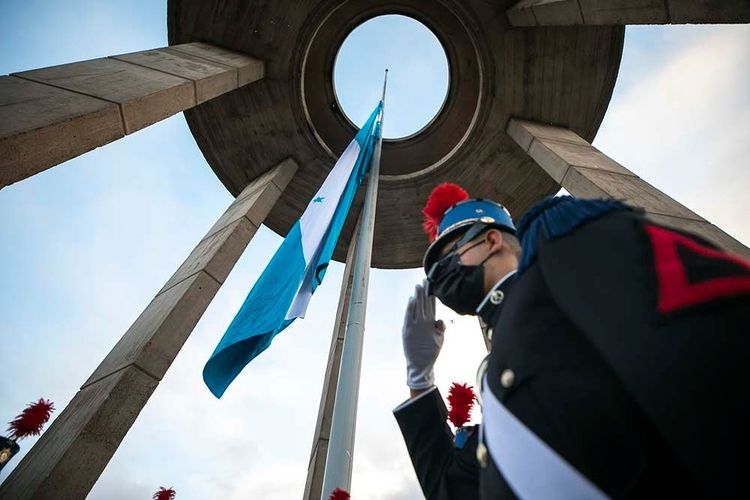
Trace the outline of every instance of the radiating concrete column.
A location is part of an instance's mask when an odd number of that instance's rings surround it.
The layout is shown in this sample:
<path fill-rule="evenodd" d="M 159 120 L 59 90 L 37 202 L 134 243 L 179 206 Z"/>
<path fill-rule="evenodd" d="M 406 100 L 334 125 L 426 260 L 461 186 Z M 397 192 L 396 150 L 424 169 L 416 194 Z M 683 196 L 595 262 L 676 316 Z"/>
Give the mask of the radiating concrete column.
<path fill-rule="evenodd" d="M 105 467 L 247 245 L 297 170 L 297 164 L 291 159 L 287 159 L 249 184 L 224 213 L 119 341 L 58 417 L 0 487 L 0 499 L 84 499 Z"/>
<path fill-rule="evenodd" d="M 697 233 L 729 251 L 750 258 L 750 249 L 692 211 L 649 184 L 615 161 L 605 155 L 575 133 L 567 129 L 528 121 L 514 119 L 510 121 L 507 132 L 552 178 L 573 195 L 582 198 L 596 198 L 600 197 L 621 199 L 634 206 L 643 208 L 649 218 L 656 222 Z"/>
<path fill-rule="evenodd" d="M 185 44 L 22 72 L 0 77 L 0 188 L 26 178 L 88 151 L 113 141 L 172 115 L 262 78 L 264 74 L 264 63 L 243 54 L 202 43 Z"/>
<path fill-rule="evenodd" d="M 358 232 L 360 226 L 357 222 L 349 245 L 332 338 L 325 375 L 314 436 L 303 498 L 307 500 L 320 500 L 324 476 L 329 437 L 331 428 L 332 416 L 346 326 L 354 272 L 353 263 Z"/>
<path fill-rule="evenodd" d="M 718 23 L 750 23 L 750 1 L 746 0 L 520 0 L 507 11 L 507 17 L 512 26 L 605 25 L 644 24 L 695 24 Z"/>

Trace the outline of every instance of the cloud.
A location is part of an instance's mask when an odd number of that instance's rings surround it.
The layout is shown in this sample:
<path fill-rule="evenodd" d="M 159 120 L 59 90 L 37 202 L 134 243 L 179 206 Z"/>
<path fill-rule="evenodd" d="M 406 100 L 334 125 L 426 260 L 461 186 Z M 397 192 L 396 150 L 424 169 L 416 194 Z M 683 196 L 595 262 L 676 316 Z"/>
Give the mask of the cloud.
<path fill-rule="evenodd" d="M 750 228 L 739 214 L 750 213 L 750 179 L 745 165 L 750 154 L 750 129 L 747 125 L 747 118 L 750 114 L 750 72 L 750 25 L 734 26 L 680 26 L 640 28 L 628 27 L 628 42 L 643 32 L 666 30 L 662 40 L 664 47 L 653 47 L 647 64 L 627 60 L 631 55 L 626 44 L 622 72 L 628 71 L 631 66 L 640 66 L 641 74 L 627 78 L 628 85 L 618 89 L 595 142 L 600 149 L 643 178 L 746 244 L 750 244 Z M 637 47 L 633 55 L 639 54 L 643 48 Z"/>

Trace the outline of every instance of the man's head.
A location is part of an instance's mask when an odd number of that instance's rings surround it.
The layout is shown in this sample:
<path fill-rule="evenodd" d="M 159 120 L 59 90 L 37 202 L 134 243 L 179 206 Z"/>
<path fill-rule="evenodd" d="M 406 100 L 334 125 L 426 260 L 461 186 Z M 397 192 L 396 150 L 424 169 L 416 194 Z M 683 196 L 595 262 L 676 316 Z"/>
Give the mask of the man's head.
<path fill-rule="evenodd" d="M 461 314 L 473 314 L 483 298 L 501 278 L 517 268 L 520 256 L 520 246 L 514 234 L 515 228 L 509 213 L 502 205 L 487 200 L 469 199 L 466 192 L 454 184 L 443 184 L 434 189 L 423 212 L 425 216 L 425 229 L 433 240 L 425 255 L 423 264 L 433 293 L 447 305 Z"/>

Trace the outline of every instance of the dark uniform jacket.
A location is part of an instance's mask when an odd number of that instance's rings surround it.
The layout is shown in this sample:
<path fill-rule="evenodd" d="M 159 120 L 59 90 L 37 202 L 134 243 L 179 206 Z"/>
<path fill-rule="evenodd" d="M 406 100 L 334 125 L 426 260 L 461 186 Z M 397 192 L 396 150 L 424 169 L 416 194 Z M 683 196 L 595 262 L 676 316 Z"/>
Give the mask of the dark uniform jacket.
<path fill-rule="evenodd" d="M 653 224 L 634 212 L 619 211 L 586 223 L 564 236 L 538 242 L 535 261 L 516 279 L 501 284 L 505 299 L 480 311 L 482 318 L 494 329 L 486 376 L 487 388 L 520 420 L 557 453 L 607 495 L 614 498 L 731 498 L 746 495 L 749 408 L 746 383 L 750 354 L 750 264 L 716 249 L 701 238 Z M 394 411 L 425 496 L 430 499 L 517 498 L 490 456 L 480 464 L 476 457 L 479 432 L 474 432 L 464 449 L 454 447 L 441 394 L 436 390 Z"/>

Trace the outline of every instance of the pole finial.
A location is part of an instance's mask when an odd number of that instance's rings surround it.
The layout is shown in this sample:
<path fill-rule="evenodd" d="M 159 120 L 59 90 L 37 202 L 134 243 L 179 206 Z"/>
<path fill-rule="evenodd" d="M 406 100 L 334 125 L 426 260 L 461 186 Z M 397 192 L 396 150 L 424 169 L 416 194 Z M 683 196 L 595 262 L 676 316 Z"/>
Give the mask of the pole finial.
<path fill-rule="evenodd" d="M 385 102 L 385 100 L 386 91 L 388 72 L 389 70 L 386 67 L 385 71 L 384 82 L 383 87 L 382 100 L 383 106 Z"/>

